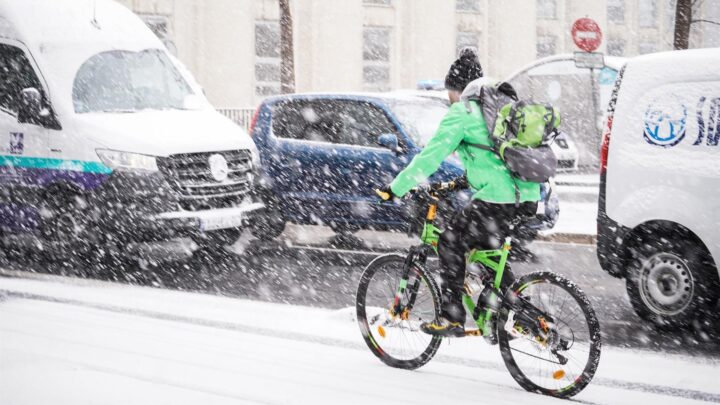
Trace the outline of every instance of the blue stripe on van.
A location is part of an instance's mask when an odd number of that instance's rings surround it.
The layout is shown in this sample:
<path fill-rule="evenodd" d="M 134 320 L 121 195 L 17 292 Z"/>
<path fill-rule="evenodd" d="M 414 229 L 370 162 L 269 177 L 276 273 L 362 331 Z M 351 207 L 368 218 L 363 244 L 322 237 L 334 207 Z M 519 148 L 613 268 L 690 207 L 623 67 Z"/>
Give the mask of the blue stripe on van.
<path fill-rule="evenodd" d="M 108 174 L 112 173 L 112 169 L 99 162 L 45 158 L 17 156 L 0 155 L 0 166 L 5 166 L 21 168 L 59 170 L 89 173 L 104 174 Z"/>

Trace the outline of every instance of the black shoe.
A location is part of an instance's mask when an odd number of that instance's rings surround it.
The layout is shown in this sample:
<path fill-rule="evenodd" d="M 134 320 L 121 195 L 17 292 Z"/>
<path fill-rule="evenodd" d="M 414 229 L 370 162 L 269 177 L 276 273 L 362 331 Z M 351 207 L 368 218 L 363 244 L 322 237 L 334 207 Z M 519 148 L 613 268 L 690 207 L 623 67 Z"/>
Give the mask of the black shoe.
<path fill-rule="evenodd" d="M 425 333 L 436 336 L 445 337 L 465 337 L 465 329 L 463 323 L 453 322 L 449 321 L 443 318 L 440 318 L 432 322 L 428 322 L 421 324 L 420 329 Z"/>

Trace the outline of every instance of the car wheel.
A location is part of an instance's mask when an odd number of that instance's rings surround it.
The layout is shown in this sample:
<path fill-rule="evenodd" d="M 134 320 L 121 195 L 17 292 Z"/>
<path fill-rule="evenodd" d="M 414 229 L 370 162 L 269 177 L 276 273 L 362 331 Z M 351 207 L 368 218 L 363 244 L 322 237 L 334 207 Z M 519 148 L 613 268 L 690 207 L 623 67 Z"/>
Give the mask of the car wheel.
<path fill-rule="evenodd" d="M 329 224 L 331 228 L 336 234 L 341 235 L 351 235 L 360 230 L 362 228 L 356 224 L 346 223 L 339 223 L 333 222 Z"/>
<path fill-rule="evenodd" d="M 250 223 L 250 229 L 251 233 L 254 237 L 263 241 L 270 241 L 278 237 L 284 232 L 286 225 L 286 220 L 279 200 L 270 190 L 266 190 L 261 193 L 260 198 L 265 205 L 265 209 Z"/>
<path fill-rule="evenodd" d="M 702 247 L 690 240 L 674 240 L 663 239 L 652 243 L 641 243 L 634 253 L 634 258 L 628 272 L 626 286 L 630 301 L 636 313 L 642 318 L 660 326 L 669 327 L 686 326 L 703 315 L 717 303 L 719 286 L 717 272 L 713 265 L 708 252 Z"/>
<path fill-rule="evenodd" d="M 242 233 L 242 230 L 238 228 L 232 228 L 230 229 L 223 229 L 205 233 L 194 238 L 193 239 L 198 245 L 200 249 L 210 252 L 216 252 L 220 253 L 224 252 L 226 246 L 234 244 L 240 237 Z"/>

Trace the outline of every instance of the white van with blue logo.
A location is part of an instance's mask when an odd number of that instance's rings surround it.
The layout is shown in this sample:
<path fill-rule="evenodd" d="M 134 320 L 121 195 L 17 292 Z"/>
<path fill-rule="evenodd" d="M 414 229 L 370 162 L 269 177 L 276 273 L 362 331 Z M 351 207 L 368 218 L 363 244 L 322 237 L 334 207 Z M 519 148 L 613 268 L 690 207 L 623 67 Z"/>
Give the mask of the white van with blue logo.
<path fill-rule="evenodd" d="M 81 241 L 92 252 L 112 247 L 134 253 L 133 249 L 167 258 L 175 254 L 186 255 L 201 243 L 209 247 L 232 241 L 263 204 L 252 201 L 257 152 L 251 138 L 240 128 L 214 110 L 185 68 L 167 52 L 160 40 L 130 11 L 112 0 L 3 0 L 0 4 L 0 220 L 4 246 L 22 246 L 25 242 L 62 251 L 81 249 L 75 243 Z"/>
<path fill-rule="evenodd" d="M 703 315 L 714 313 L 720 293 L 718 266 L 720 262 L 720 68 L 720 48 L 651 54 L 631 59 L 620 73 L 611 98 L 601 153 L 601 183 L 598 219 L 598 257 L 602 267 L 612 275 L 625 278 L 630 301 L 640 316 L 659 325 L 679 326 L 705 319 Z"/>

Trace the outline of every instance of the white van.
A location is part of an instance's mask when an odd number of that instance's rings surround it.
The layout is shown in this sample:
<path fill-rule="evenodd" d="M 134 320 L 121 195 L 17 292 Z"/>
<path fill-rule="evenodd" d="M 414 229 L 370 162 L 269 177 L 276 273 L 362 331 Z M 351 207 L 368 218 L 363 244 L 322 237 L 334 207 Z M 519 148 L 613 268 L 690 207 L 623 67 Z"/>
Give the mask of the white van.
<path fill-rule="evenodd" d="M 609 113 L 601 150 L 601 182 L 598 219 L 598 255 L 602 268 L 615 276 L 625 278 L 630 300 L 638 315 L 659 325 L 675 326 L 688 324 L 708 313 L 712 314 L 720 293 L 718 270 L 720 255 L 720 71 L 720 48 L 651 54 L 629 60 L 618 76 L 608 109 Z"/>
<path fill-rule="evenodd" d="M 39 237 L 45 246 L 66 249 L 76 241 L 90 241 L 92 246 L 113 246 L 126 251 L 141 248 L 168 258 L 174 254 L 187 255 L 198 244 L 178 242 L 192 240 L 210 247 L 232 241 L 244 225 L 264 206 L 251 200 L 258 156 L 252 139 L 239 127 L 214 110 L 186 69 L 170 56 L 161 42 L 131 11 L 111 0 L 3 0 L 0 6 L 0 220 L 6 245 L 24 240 L 20 235 Z"/>

